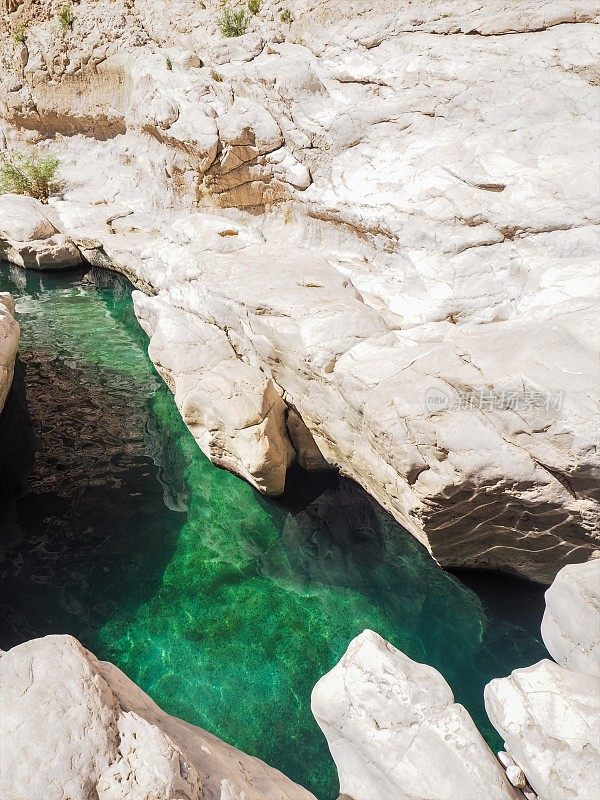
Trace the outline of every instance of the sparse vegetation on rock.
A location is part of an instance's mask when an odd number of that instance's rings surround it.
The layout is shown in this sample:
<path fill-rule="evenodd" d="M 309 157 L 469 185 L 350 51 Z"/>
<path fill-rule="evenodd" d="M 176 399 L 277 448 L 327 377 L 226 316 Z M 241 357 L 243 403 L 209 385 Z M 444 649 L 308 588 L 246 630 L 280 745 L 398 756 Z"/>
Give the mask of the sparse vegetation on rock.
<path fill-rule="evenodd" d="M 61 7 L 58 16 L 58 21 L 63 34 L 66 34 L 68 30 L 72 28 L 75 17 L 72 5 L 68 3 Z"/>
<path fill-rule="evenodd" d="M 0 194 L 9 193 L 28 195 L 36 198 L 43 202 L 47 202 L 48 198 L 59 188 L 56 176 L 59 165 L 59 161 L 55 156 L 40 154 L 34 151 L 25 152 L 17 151 L 7 151 L 0 154 Z"/>
<path fill-rule="evenodd" d="M 283 23 L 290 24 L 294 21 L 294 17 L 291 11 L 287 8 L 282 11 L 280 18 Z"/>
<path fill-rule="evenodd" d="M 246 32 L 250 20 L 250 16 L 247 10 L 243 8 L 237 9 L 233 9 L 228 6 L 225 6 L 219 19 L 218 26 L 223 36 L 228 38 L 235 37 L 242 35 Z"/>
<path fill-rule="evenodd" d="M 12 33 L 12 38 L 15 44 L 22 44 L 25 42 L 27 33 L 27 27 L 22 24 L 15 27 Z"/>
<path fill-rule="evenodd" d="M 251 14 L 255 15 L 259 13 L 261 6 L 261 0 L 248 0 L 248 9 Z"/>

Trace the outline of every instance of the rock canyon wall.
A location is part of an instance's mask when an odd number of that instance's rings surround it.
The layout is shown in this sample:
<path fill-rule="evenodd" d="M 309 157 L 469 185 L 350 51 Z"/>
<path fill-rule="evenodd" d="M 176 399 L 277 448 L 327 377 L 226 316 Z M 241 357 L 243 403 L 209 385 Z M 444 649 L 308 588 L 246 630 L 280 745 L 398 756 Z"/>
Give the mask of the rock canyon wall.
<path fill-rule="evenodd" d="M 86 261 L 121 269 L 136 285 L 135 309 L 150 338 L 150 353 L 199 445 L 214 462 L 241 475 L 266 494 L 280 494 L 292 460 L 317 470 L 330 465 L 359 482 L 446 566 L 502 569 L 547 583 L 565 563 L 587 561 L 598 546 L 598 247 L 598 3 L 587 0 L 517 0 L 485 6 L 455 1 L 390 4 L 296 2 L 288 9 L 266 0 L 241 37 L 224 38 L 217 25 L 222 10 L 216 1 L 84 0 L 73 5 L 73 22 L 60 26 L 61 3 L 11 0 L 0 22 L 2 145 L 52 151 L 61 161 L 61 191 L 34 212 L 22 198 L 5 196 L 0 214 L 2 256 L 26 267 L 46 268 Z"/>

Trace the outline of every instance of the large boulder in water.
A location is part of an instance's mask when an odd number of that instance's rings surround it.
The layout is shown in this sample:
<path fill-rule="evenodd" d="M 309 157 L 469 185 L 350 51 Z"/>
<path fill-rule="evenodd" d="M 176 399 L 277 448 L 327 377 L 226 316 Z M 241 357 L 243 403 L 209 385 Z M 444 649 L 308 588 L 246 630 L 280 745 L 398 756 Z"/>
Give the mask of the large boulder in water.
<path fill-rule="evenodd" d="M 372 631 L 367 630 L 352 641 L 338 665 L 318 682 L 313 691 L 312 710 L 326 737 L 339 774 L 341 793 L 357 800 L 504 800 L 517 798 L 501 768 L 464 707 L 455 703 L 452 691 L 444 679 L 434 668 L 413 661 Z"/>
<path fill-rule="evenodd" d="M 542 637 L 547 648 L 554 659 L 565 668 L 580 672 L 600 675 L 600 559 L 595 559 L 585 564 L 569 565 L 560 570 L 554 581 L 545 594 L 546 606 L 541 629 Z"/>
<path fill-rule="evenodd" d="M 504 738 L 507 750 L 524 773 L 541 800 L 598 800 L 600 796 L 600 784 L 598 780 L 598 765 L 600 761 L 600 677 L 570 671 L 548 660 L 544 660 L 530 667 L 516 670 L 509 677 L 492 680 L 485 688 L 485 704 L 488 715 L 493 725 Z"/>
<path fill-rule="evenodd" d="M 114 665 L 99 661 L 71 636 L 50 636 L 25 642 L 0 656 L 0 672 L 2 698 L 0 720 L 0 797 L 7 800 L 150 800 L 315 800 L 313 795 L 261 761 L 236 750 L 205 731 L 166 714 Z"/>

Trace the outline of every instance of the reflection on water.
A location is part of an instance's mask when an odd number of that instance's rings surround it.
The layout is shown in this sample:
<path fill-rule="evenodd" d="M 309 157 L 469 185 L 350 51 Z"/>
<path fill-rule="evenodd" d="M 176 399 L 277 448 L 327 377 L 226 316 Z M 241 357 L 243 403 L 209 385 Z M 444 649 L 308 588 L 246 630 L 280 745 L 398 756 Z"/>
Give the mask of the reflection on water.
<path fill-rule="evenodd" d="M 482 687 L 490 679 L 545 656 L 539 635 L 543 589 L 510 578 L 465 576 L 472 588 L 439 569 L 416 542 L 355 484 L 333 478 L 318 486 L 314 478 L 297 473 L 289 497 L 282 502 L 267 501 L 242 481 L 213 467 L 198 449 L 147 358 L 145 339 L 133 315 L 127 282 L 104 273 L 39 276 L 1 268 L 0 289 L 15 293 L 22 330 L 21 354 L 28 407 L 19 402 L 18 381 L 0 425 L 0 446 L 10 457 L 10 500 L 2 505 L 2 632 L 0 648 L 49 632 L 72 632 L 100 657 L 115 661 L 168 711 L 204 727 L 250 753 L 258 755 L 327 800 L 337 797 L 335 772 L 324 741 L 310 714 L 311 687 L 341 656 L 351 638 L 369 626 L 412 657 L 438 667 L 494 747 L 500 744 L 483 711 Z M 18 456 L 10 437 L 7 429 L 20 431 Z"/>

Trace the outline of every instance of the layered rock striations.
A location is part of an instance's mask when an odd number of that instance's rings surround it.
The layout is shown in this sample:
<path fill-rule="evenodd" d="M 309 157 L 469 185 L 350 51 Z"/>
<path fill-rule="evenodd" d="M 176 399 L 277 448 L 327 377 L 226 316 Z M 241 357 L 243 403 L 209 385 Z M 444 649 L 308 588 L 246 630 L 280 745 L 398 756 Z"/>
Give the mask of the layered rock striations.
<path fill-rule="evenodd" d="M 70 636 L 49 636 L 16 646 L 0 656 L 2 711 L 0 715 L 0 794 L 4 800 L 125 800 L 307 800 L 315 800 L 313 795 L 259 760 L 246 755 L 200 729 L 166 714 L 113 664 L 99 661 Z"/>
<path fill-rule="evenodd" d="M 445 565 L 503 569 L 548 583 L 564 563 L 586 561 L 598 546 L 598 507 L 597 256 L 599 244 L 597 175 L 598 4 L 581 0 L 501 3 L 492 8 L 455 2 L 409 4 L 295 3 L 290 25 L 281 21 L 279 8 L 266 0 L 242 37 L 222 38 L 217 3 L 140 1 L 132 3 L 83 0 L 74 8 L 74 24 L 57 34 L 58 3 L 12 2 L 1 34 L 3 136 L 8 147 L 37 142 L 60 157 L 63 192 L 49 203 L 56 236 L 65 236 L 87 261 L 119 268 L 144 292 L 134 299 L 140 320 L 152 339 L 150 349 L 200 447 L 217 463 L 241 475 L 267 494 L 281 493 L 293 458 L 314 469 L 332 465 L 361 484 Z M 19 25 L 27 25 L 24 41 L 9 39 Z M 11 255 L 19 239 L 0 233 Z"/>

